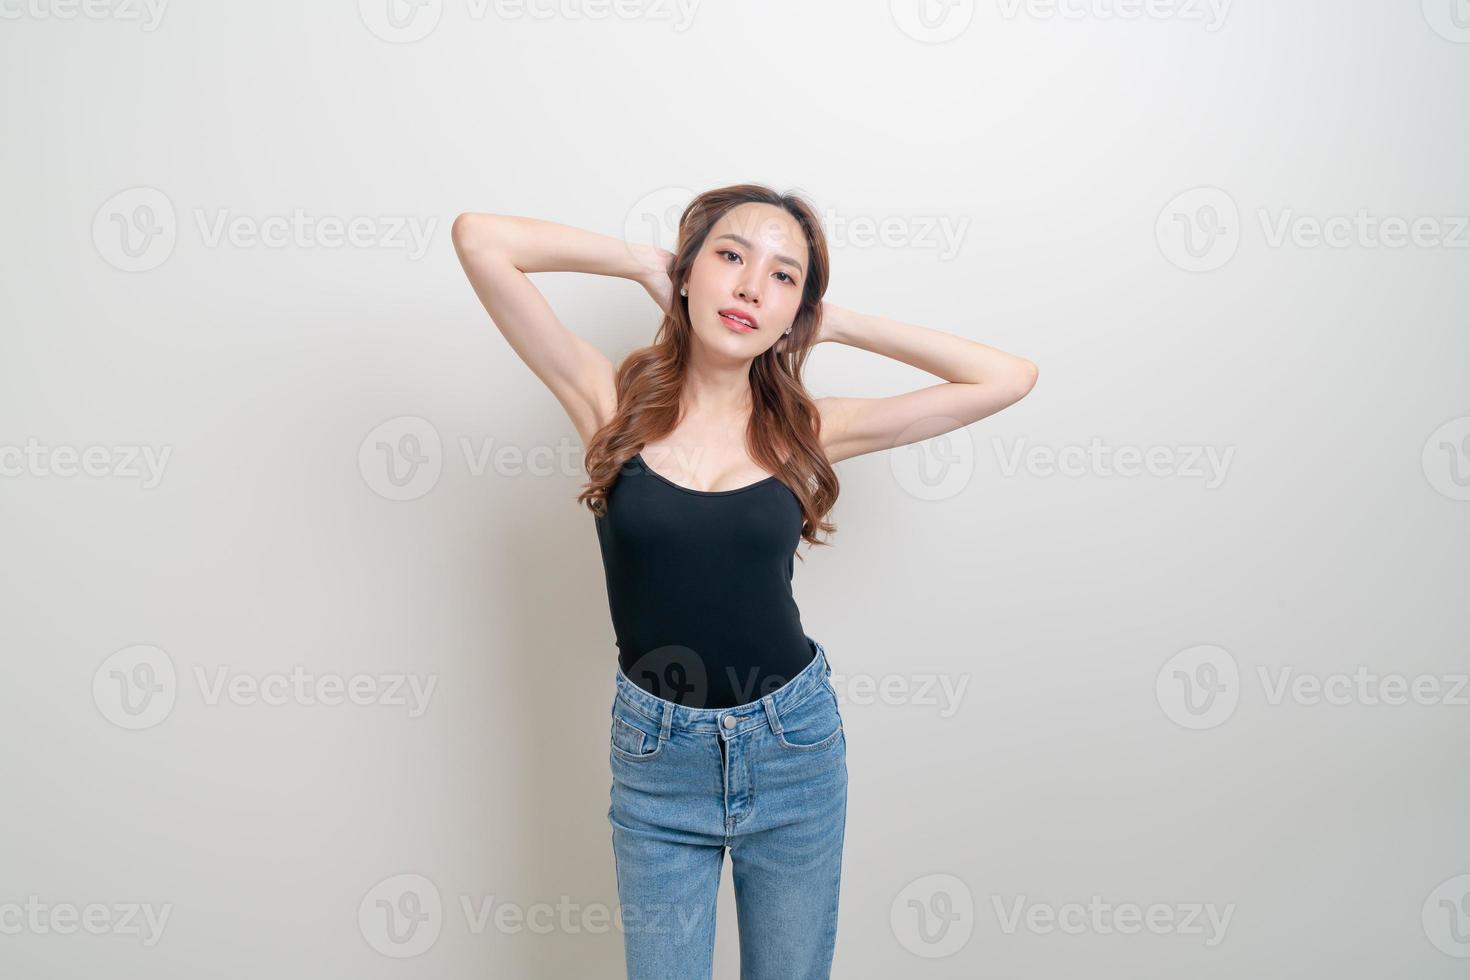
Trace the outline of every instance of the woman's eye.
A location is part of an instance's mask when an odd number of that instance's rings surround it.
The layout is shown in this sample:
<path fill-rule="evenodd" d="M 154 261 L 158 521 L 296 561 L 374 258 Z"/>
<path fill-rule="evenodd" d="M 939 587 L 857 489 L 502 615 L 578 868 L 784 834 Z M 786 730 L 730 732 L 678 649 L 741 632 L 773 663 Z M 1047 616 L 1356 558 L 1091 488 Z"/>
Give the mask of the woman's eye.
<path fill-rule="evenodd" d="M 720 249 L 716 254 L 723 256 L 732 256 L 737 259 L 741 257 L 732 250 L 726 249 Z M 782 282 L 795 283 L 795 279 L 789 274 L 783 271 L 778 271 L 778 275 L 785 277 Z"/>

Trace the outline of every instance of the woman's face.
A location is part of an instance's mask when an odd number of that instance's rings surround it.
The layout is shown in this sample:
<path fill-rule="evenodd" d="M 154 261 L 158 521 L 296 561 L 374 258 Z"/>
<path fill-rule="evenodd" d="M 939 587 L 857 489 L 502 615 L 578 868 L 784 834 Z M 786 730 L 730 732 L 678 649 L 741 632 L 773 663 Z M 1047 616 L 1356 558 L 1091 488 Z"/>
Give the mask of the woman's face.
<path fill-rule="evenodd" d="M 776 344 L 794 321 L 804 289 L 808 258 L 805 238 L 797 221 L 785 209 L 764 203 L 746 203 L 731 209 L 713 225 L 692 265 L 686 285 L 689 316 L 696 336 L 714 349 L 737 357 L 754 358 Z M 737 316 L 751 321 L 753 329 L 735 320 Z"/>

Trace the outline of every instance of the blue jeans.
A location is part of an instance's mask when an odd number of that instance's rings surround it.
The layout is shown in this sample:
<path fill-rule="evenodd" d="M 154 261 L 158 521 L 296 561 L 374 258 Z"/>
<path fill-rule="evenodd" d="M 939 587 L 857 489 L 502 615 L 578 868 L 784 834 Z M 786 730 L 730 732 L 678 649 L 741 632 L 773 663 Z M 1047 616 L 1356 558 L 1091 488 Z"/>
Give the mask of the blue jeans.
<path fill-rule="evenodd" d="M 845 735 L 824 646 L 813 640 L 817 656 L 788 682 L 758 700 L 732 708 L 688 708 L 650 694 L 617 670 L 610 736 L 611 804 L 609 808 L 628 980 L 707 980 L 712 976 L 717 898 L 725 851 L 729 847 L 738 919 L 741 980 L 829 980 L 835 941 L 848 782 Z"/>

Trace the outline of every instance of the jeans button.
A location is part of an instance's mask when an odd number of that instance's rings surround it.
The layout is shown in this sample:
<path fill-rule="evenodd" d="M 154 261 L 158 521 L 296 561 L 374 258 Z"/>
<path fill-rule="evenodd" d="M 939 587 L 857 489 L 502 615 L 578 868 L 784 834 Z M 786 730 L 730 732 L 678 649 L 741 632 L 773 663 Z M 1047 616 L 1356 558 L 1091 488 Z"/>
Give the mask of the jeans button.
<path fill-rule="evenodd" d="M 723 718 L 723 724 L 726 729 L 730 729 L 736 726 L 736 717 L 728 715 Z"/>

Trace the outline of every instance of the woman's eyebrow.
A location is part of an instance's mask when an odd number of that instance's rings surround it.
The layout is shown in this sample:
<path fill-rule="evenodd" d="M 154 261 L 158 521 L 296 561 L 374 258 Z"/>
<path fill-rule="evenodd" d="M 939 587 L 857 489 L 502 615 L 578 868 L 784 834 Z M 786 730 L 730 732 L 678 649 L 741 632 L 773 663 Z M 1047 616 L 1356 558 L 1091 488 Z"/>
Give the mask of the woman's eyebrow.
<path fill-rule="evenodd" d="M 732 239 L 747 248 L 753 250 L 754 246 L 746 239 L 738 234 L 730 233 L 727 233 L 717 236 L 717 240 L 727 238 Z M 774 257 L 779 261 L 793 266 L 804 273 L 803 265 L 792 257 L 778 254 Z"/>

